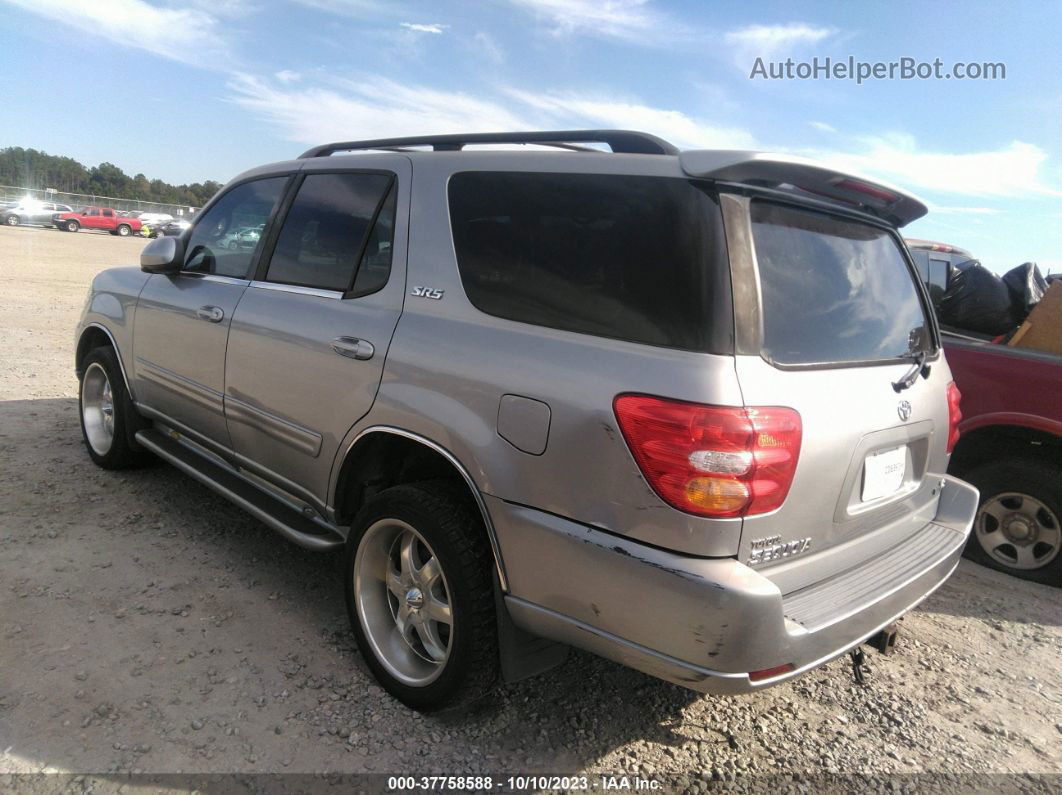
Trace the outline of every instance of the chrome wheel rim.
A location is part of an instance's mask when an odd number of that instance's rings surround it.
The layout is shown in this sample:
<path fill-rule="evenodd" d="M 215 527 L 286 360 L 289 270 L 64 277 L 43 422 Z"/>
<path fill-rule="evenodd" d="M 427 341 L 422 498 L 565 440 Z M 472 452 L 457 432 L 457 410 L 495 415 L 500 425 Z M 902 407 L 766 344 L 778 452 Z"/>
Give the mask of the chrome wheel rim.
<path fill-rule="evenodd" d="M 1008 492 L 999 494 L 986 501 L 979 510 L 975 526 L 976 537 L 982 548 L 994 561 L 1011 568 L 1023 570 L 1035 570 L 1047 565 L 1057 557 L 1062 546 L 1062 528 L 1056 515 L 1040 500 L 1023 493 Z"/>
<path fill-rule="evenodd" d="M 434 681 L 444 669 L 452 648 L 453 624 L 450 594 L 445 574 L 437 557 L 422 535 L 406 522 L 390 518 L 377 521 L 367 529 L 358 546 L 353 573 L 355 601 L 360 624 L 378 661 L 399 681 L 412 686 L 424 686 Z"/>
<path fill-rule="evenodd" d="M 114 435 L 114 406 L 111 385 L 105 370 L 97 363 L 93 363 L 87 368 L 83 378 L 81 393 L 81 409 L 86 438 L 93 451 L 102 456 L 108 453 L 113 443 Z"/>

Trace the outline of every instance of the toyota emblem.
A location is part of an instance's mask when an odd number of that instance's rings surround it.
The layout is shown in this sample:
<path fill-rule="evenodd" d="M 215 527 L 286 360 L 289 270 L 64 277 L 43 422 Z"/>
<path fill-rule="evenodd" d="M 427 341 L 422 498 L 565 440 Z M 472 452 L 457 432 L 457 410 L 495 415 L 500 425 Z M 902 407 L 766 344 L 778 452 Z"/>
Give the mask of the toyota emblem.
<path fill-rule="evenodd" d="M 898 403 L 897 409 L 899 417 L 903 421 L 907 421 L 910 417 L 912 413 L 912 407 L 909 401 L 903 400 Z"/>

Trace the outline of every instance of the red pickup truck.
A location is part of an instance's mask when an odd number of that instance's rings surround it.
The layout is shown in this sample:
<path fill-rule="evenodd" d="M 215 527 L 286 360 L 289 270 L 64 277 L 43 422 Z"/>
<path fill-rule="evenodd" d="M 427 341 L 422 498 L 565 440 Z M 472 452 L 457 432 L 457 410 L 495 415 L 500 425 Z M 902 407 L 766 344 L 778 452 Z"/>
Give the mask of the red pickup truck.
<path fill-rule="evenodd" d="M 943 326 L 942 333 L 945 354 L 962 397 L 960 435 L 948 471 L 980 489 L 980 507 L 966 549 L 966 556 L 990 567 L 1045 584 L 1062 585 L 1062 355 L 993 343 L 988 336 Z M 967 251 L 948 244 L 907 239 L 907 246 L 936 307 L 947 290 L 952 267 L 975 258 Z"/>
<path fill-rule="evenodd" d="M 961 437 L 954 452 L 948 471 L 978 487 L 982 501 L 967 548 L 967 557 L 1022 578 L 1047 584 L 1062 585 L 1062 356 L 996 344 L 959 333 L 943 331 L 945 354 L 962 397 Z"/>
<path fill-rule="evenodd" d="M 78 232 L 81 228 L 106 231 L 119 236 L 127 236 L 140 231 L 142 225 L 140 221 L 136 219 L 120 217 L 115 209 L 92 206 L 88 206 L 77 212 L 60 213 L 53 216 L 53 224 L 60 229 L 71 232 Z"/>

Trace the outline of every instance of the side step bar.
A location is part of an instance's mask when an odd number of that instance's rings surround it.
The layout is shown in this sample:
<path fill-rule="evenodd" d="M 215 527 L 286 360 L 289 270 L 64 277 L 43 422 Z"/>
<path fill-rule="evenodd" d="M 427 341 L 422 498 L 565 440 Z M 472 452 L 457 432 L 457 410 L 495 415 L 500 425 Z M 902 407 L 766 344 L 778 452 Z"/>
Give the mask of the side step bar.
<path fill-rule="evenodd" d="M 325 551 L 339 548 L 345 543 L 339 533 L 303 516 L 299 511 L 269 495 L 243 478 L 235 471 L 212 461 L 154 429 L 145 429 L 136 433 L 136 439 L 142 446 L 251 514 L 297 545 L 315 551 Z"/>

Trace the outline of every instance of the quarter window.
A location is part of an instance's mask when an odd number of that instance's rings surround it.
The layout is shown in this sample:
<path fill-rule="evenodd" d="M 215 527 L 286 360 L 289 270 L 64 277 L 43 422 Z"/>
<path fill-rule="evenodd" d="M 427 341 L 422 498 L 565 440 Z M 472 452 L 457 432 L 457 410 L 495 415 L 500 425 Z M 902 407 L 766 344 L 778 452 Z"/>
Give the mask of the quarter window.
<path fill-rule="evenodd" d="M 251 181 L 234 187 L 198 218 L 189 239 L 184 267 L 186 271 L 242 278 L 246 278 L 252 261 L 264 235 L 265 227 L 282 193 L 288 177 L 280 176 Z"/>
<path fill-rule="evenodd" d="M 394 203 L 386 201 L 392 184 L 391 175 L 355 173 L 311 174 L 305 178 L 285 219 L 266 273 L 266 281 L 344 292 L 350 291 L 356 282 L 360 292 L 371 292 L 383 286 L 390 271 L 391 251 L 391 232 L 394 216 Z"/>
<path fill-rule="evenodd" d="M 452 229 L 461 281 L 471 304 L 490 315 L 545 327 L 648 344 L 699 351 L 723 352 L 732 347 L 732 317 L 718 205 L 703 185 L 684 179 L 641 176 L 580 174 L 464 172 L 450 178 L 449 195 Z"/>

